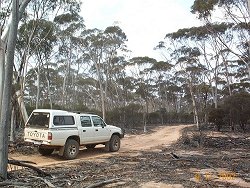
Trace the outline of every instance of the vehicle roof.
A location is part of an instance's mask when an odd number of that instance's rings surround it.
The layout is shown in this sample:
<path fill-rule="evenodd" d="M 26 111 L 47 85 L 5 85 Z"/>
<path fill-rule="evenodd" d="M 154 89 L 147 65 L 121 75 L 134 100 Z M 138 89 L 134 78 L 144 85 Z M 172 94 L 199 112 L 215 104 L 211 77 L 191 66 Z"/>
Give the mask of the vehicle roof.
<path fill-rule="evenodd" d="M 32 111 L 35 112 L 40 112 L 49 113 L 53 115 L 57 114 L 58 115 L 65 115 L 63 114 L 74 115 L 78 114 L 80 115 L 95 116 L 99 116 L 95 114 L 83 113 L 81 113 L 71 112 L 63 110 L 47 109 L 36 109 Z"/>

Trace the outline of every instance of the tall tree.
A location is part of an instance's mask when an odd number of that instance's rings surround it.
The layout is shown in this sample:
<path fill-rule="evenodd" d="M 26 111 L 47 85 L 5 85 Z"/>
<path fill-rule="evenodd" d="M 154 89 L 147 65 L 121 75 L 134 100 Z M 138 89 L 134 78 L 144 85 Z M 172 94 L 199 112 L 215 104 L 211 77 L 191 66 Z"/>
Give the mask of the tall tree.
<path fill-rule="evenodd" d="M 1 141 L 0 142 L 0 176 L 4 179 L 8 178 L 7 177 L 7 173 L 8 153 L 8 126 L 10 119 L 11 115 L 10 104 L 10 99 L 12 87 L 12 81 L 14 62 L 14 55 L 16 43 L 18 23 L 21 18 L 24 11 L 30 0 L 25 0 L 19 3 L 19 1 L 17 0 L 13 0 L 12 3 L 12 7 L 11 14 L 9 18 L 9 23 L 6 27 L 4 32 L 1 37 L 1 41 L 5 41 L 7 43 L 6 56 L 5 70 L 4 85 L 3 90 L 0 87 L 0 91 L 3 91 L 3 93 L 1 101 L 2 101 L 1 107 L 0 136 Z"/>
<path fill-rule="evenodd" d="M 107 106 L 106 105 L 107 95 L 107 91 L 111 76 L 112 70 L 114 66 L 114 60 L 121 52 L 126 51 L 126 47 L 125 43 L 127 39 L 125 33 L 117 26 L 112 26 L 107 28 L 103 31 L 97 29 L 93 29 L 87 30 L 83 32 L 79 39 L 80 44 L 85 55 L 84 59 L 92 63 L 92 68 L 91 70 L 95 73 L 99 88 L 101 101 L 102 116 L 105 120 Z"/>
<path fill-rule="evenodd" d="M 177 71 L 177 74 L 182 75 L 186 80 L 188 86 L 192 101 L 194 117 L 197 128 L 200 129 L 200 124 L 198 110 L 197 101 L 197 97 L 195 97 L 195 84 L 199 83 L 199 78 L 201 78 L 200 76 L 205 69 L 203 65 L 201 65 L 199 61 L 199 57 L 201 54 L 198 48 L 189 48 L 184 46 L 179 49 L 178 49 L 174 52 L 176 57 L 177 57 L 177 61 L 176 66 L 181 69 Z"/>
<path fill-rule="evenodd" d="M 152 69 L 151 71 L 152 66 L 156 64 L 157 61 L 155 59 L 147 57 L 135 57 L 130 60 L 132 66 L 133 64 L 134 68 L 135 69 L 131 70 L 131 71 L 133 75 L 137 80 L 137 87 L 136 94 L 138 94 L 141 98 L 142 99 L 141 104 L 144 107 L 143 116 L 144 132 L 148 131 L 147 130 L 147 118 L 149 111 L 149 107 L 150 99 L 152 96 L 152 89 L 151 91 L 152 85 L 152 75 L 151 77 Z"/>
<path fill-rule="evenodd" d="M 227 22 L 233 24 L 233 28 L 244 30 L 245 28 L 246 32 L 240 32 L 241 38 L 238 42 L 240 41 L 241 45 L 237 45 L 229 46 L 227 41 L 226 41 L 222 38 L 218 36 L 217 36 L 219 40 L 232 54 L 236 56 L 244 63 L 246 67 L 246 71 L 248 75 L 248 81 L 250 78 L 250 60 L 249 56 L 250 52 L 249 37 L 249 0 L 226 1 L 224 0 L 211 0 L 207 1 L 201 0 L 195 0 L 193 5 L 191 8 L 191 12 L 198 15 L 198 18 L 203 21 L 207 24 L 212 24 L 219 20 L 218 19 L 218 18 L 213 16 L 213 13 L 216 13 L 216 11 L 221 10 L 225 12 L 223 19 Z M 242 53 L 241 49 L 238 48 L 241 47 L 244 46 L 247 51 L 247 55 Z"/>

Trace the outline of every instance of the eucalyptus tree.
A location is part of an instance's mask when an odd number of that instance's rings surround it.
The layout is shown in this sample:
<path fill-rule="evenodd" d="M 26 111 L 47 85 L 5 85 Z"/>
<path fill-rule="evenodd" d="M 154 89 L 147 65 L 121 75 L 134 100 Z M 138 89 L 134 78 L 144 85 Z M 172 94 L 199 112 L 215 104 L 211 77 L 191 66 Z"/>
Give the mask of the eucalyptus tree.
<path fill-rule="evenodd" d="M 65 0 L 61 1 L 47 0 L 40 1 L 38 0 L 28 6 L 30 0 L 26 0 L 20 1 L 14 0 L 12 1 L 5 1 L 1 2 L 1 7 L 4 7 L 6 11 L 2 12 L 3 9 L 1 9 L 1 36 L 0 45 L 1 43 L 0 52 L 1 56 L 0 57 L 0 88 L 1 124 L 1 134 L 0 155 L 1 169 L 0 174 L 5 180 L 7 176 L 8 136 L 8 121 L 10 118 L 10 99 L 11 93 L 13 72 L 14 62 L 14 55 L 17 35 L 18 25 L 19 21 L 26 23 L 37 18 L 44 18 L 48 19 L 53 13 L 57 13 L 60 8 L 62 4 L 70 6 L 65 6 L 69 11 L 72 7 L 76 1 L 74 0 Z M 25 66 L 23 62 L 26 61 L 20 61 L 19 67 L 15 69 L 20 71 L 18 73 L 22 73 Z M 29 14 L 25 13 L 25 17 L 21 20 L 22 16 L 27 5 L 33 14 Z M 26 57 L 20 59 L 24 60 L 29 59 L 23 54 L 19 57 Z M 29 43 L 34 38 L 28 38 Z M 34 25 L 33 32 L 36 28 Z M 19 77 L 22 74 L 18 74 Z M 29 36 L 33 36 L 32 34 Z"/>
<path fill-rule="evenodd" d="M 231 23 L 221 23 L 210 23 L 203 26 L 187 28 L 180 29 L 175 32 L 167 34 L 164 42 L 159 42 L 158 49 L 166 48 L 167 45 L 170 53 L 179 46 L 183 45 L 187 45 L 191 48 L 196 47 L 201 51 L 201 63 L 205 66 L 207 70 L 205 76 L 211 88 L 211 92 L 215 106 L 217 108 L 218 98 L 218 88 L 222 87 L 227 89 L 230 96 L 232 93 L 232 84 L 235 82 L 240 80 L 240 83 L 244 82 L 245 77 L 244 74 L 244 67 L 240 66 L 243 73 L 240 77 L 236 77 L 237 70 L 235 70 L 235 66 L 237 65 L 243 64 L 242 60 L 236 58 L 235 54 L 232 54 L 228 47 L 232 48 L 240 40 L 240 36 L 238 30 L 246 30 L 241 27 L 233 28 L 234 25 Z M 238 49 L 240 49 L 242 45 L 239 45 Z M 246 59 L 246 56 L 243 57 Z M 225 43 L 227 46 L 226 48 Z"/>
<path fill-rule="evenodd" d="M 0 47 L 1 54 L 0 63 L 0 68 L 3 68 L 0 73 L 4 73 L 0 75 L 0 76 L 4 76 L 0 81 L 2 85 L 1 86 L 0 90 L 2 94 L 0 99 L 1 103 L 0 104 L 1 108 L 0 135 L 1 140 L 0 143 L 0 175 L 2 179 L 7 179 L 7 174 L 8 152 L 8 125 L 10 118 L 11 114 L 10 105 L 10 101 L 12 85 L 12 81 L 14 62 L 14 56 L 17 34 L 18 24 L 21 18 L 23 13 L 29 2 L 29 0 L 25 0 L 21 2 L 17 1 L 18 0 L 13 0 L 10 5 L 11 5 L 10 14 L 6 17 L 8 21 L 7 24 L 3 26 L 3 32 L 1 32 Z M 6 55 L 6 59 L 4 58 Z"/>
<path fill-rule="evenodd" d="M 67 12 L 59 15 L 54 18 L 55 25 L 57 29 L 58 49 L 59 53 L 56 55 L 61 71 L 63 75 L 62 99 L 61 103 L 63 106 L 67 106 L 67 104 L 68 94 L 71 93 L 74 88 L 75 83 L 74 78 L 75 77 L 74 72 L 77 74 L 73 69 L 74 69 L 75 62 L 79 61 L 80 56 L 79 58 L 78 54 L 79 52 L 77 44 L 74 38 L 78 36 L 85 28 L 83 19 L 79 14 L 80 9 L 78 3 L 77 6 L 75 6 Z"/>
<path fill-rule="evenodd" d="M 78 40 L 84 54 L 83 58 L 92 64 L 91 70 L 96 75 L 95 79 L 98 80 L 99 91 L 100 91 L 101 106 L 103 118 L 105 119 L 106 105 L 107 100 L 108 96 L 107 90 L 110 83 L 110 79 L 112 78 L 112 71 L 117 64 L 114 64 L 114 59 L 118 57 L 119 53 L 123 53 L 126 49 L 125 43 L 127 40 L 125 33 L 117 26 L 112 26 L 107 28 L 103 31 L 96 29 L 90 29 L 83 32 Z M 120 62 L 122 61 L 117 61 Z"/>
<path fill-rule="evenodd" d="M 155 83 L 157 87 L 156 88 L 158 94 L 159 100 L 159 108 L 162 109 L 160 108 L 168 109 L 167 111 L 169 112 L 169 105 L 168 106 L 169 100 L 171 97 L 169 94 L 170 91 L 171 93 L 170 85 L 172 84 L 171 80 L 173 71 L 172 72 L 173 65 L 168 61 L 169 62 L 161 61 L 155 61 L 150 69 L 151 69 L 152 73 L 154 76 Z"/>
<path fill-rule="evenodd" d="M 98 81 L 95 79 L 85 74 L 79 74 L 79 75 L 76 81 L 76 96 L 74 104 L 77 106 L 84 106 L 88 108 L 89 110 L 94 109 L 98 109 L 99 105 L 99 97 L 98 93 L 99 93 L 97 85 Z"/>
<path fill-rule="evenodd" d="M 40 87 L 40 106 L 42 107 L 47 104 L 50 104 L 51 99 L 50 94 L 55 97 L 53 99 L 53 104 L 59 104 L 60 101 L 58 95 L 59 97 L 61 93 L 57 91 L 60 90 L 62 84 L 62 80 L 63 78 L 59 75 L 59 71 L 58 70 L 51 67 L 45 67 L 47 68 L 42 68 L 40 71 L 40 85 L 45 87 Z M 38 67 L 34 68 L 32 68 L 27 72 L 26 77 L 26 81 L 24 93 L 26 97 L 26 104 L 32 107 L 36 107 L 37 84 L 37 77 Z M 48 88 L 46 86 L 48 83 L 48 72 L 50 73 L 49 76 L 50 87 Z M 50 92 L 48 89 L 50 88 Z"/>
<path fill-rule="evenodd" d="M 39 67 L 37 75 L 37 102 L 36 107 L 38 107 L 40 88 L 39 81 L 41 65 L 41 61 L 43 62 L 47 61 L 50 57 L 51 53 L 51 48 L 47 55 L 44 51 L 40 49 L 45 48 L 48 50 L 48 44 L 47 40 L 51 41 L 51 35 L 54 29 L 52 24 L 48 18 L 53 17 L 54 13 L 59 11 L 61 3 L 63 2 L 47 0 L 44 1 L 38 0 L 35 1 L 31 1 L 27 8 L 28 13 L 26 13 L 24 17 L 21 21 L 21 25 L 18 31 L 17 51 L 17 55 L 18 61 L 16 61 L 15 66 L 17 71 L 16 72 L 15 79 L 20 89 L 16 91 L 20 105 L 22 113 L 26 115 L 26 109 L 24 108 L 24 104 L 22 99 L 24 94 L 26 75 L 28 68 L 28 64 L 35 62 L 36 65 L 31 65 Z M 43 60 L 41 56 L 43 52 L 44 54 Z M 24 118 L 24 122 L 28 119 Z M 43 34 L 40 36 L 41 32 Z M 39 60 L 38 62 L 37 57 Z M 40 53 L 40 55 L 37 54 Z"/>
<path fill-rule="evenodd" d="M 17 76 L 17 80 L 21 86 L 21 89 L 24 89 L 25 83 L 25 76 L 27 71 L 27 67 L 30 66 L 34 68 L 38 67 L 37 71 L 37 99 L 36 108 L 38 108 L 39 100 L 40 88 L 39 81 L 40 73 L 41 69 L 46 69 L 46 76 L 47 84 L 43 86 L 46 87 L 48 91 L 50 98 L 50 106 L 52 109 L 52 98 L 50 94 L 50 73 L 49 71 L 52 67 L 50 62 L 55 60 L 55 55 L 57 54 L 58 48 L 55 42 L 59 39 L 55 37 L 58 36 L 57 23 L 65 21 L 63 15 L 73 15 L 77 14 L 80 10 L 80 3 L 76 0 L 65 0 L 61 1 L 45 0 L 46 1 L 39 0 L 35 0 L 37 1 L 32 1 L 28 7 L 30 14 L 26 14 L 26 15 L 22 21 L 23 23 L 19 30 L 18 44 L 17 49 L 20 62 L 17 66 L 18 73 Z M 56 20 L 57 22 L 53 21 Z"/>
<path fill-rule="evenodd" d="M 126 75 L 127 75 L 126 71 L 126 67 L 128 63 L 123 56 L 117 56 L 119 57 L 114 57 L 110 63 L 109 77 L 107 81 L 106 82 L 105 89 L 106 87 L 106 92 L 109 96 L 109 101 L 107 104 L 107 110 L 112 110 L 115 108 L 125 107 L 128 102 L 128 95 L 130 91 L 123 88 L 128 86 L 126 80 L 127 82 Z"/>
<path fill-rule="evenodd" d="M 127 52 L 126 46 L 125 42 L 127 41 L 127 37 L 120 27 L 116 26 L 110 26 L 105 29 L 103 33 L 105 38 L 105 42 L 104 55 L 105 62 L 103 67 L 105 76 L 104 87 L 104 95 L 105 99 L 109 99 L 108 98 L 108 89 L 110 94 L 109 98 L 113 98 L 113 97 L 112 93 L 116 93 L 116 98 L 119 99 L 118 82 L 117 84 L 118 75 L 120 76 L 124 76 L 124 70 L 127 63 L 122 55 Z"/>
<path fill-rule="evenodd" d="M 153 86 L 152 72 L 151 67 L 158 62 L 154 59 L 146 56 L 144 57 L 135 57 L 131 59 L 130 60 L 130 65 L 134 66 L 132 70 L 131 68 L 131 72 L 133 76 L 137 80 L 136 87 L 137 85 L 136 92 L 140 97 L 139 101 L 140 101 L 142 106 L 145 106 L 144 109 L 143 121 L 144 125 L 144 132 L 148 131 L 147 130 L 146 128 L 147 124 L 147 116 L 149 112 L 150 99 L 153 97 L 152 84 Z"/>
<path fill-rule="evenodd" d="M 215 15 L 217 11 L 224 11 L 224 17 L 222 18 L 225 22 L 232 23 L 233 25 L 232 29 L 234 29 L 239 33 L 236 42 L 232 43 L 235 45 L 229 46 L 222 38 L 218 37 L 220 43 L 224 45 L 231 53 L 244 63 L 246 67 L 246 71 L 248 75 L 248 81 L 250 78 L 250 62 L 249 57 L 250 51 L 249 20 L 250 22 L 249 9 L 249 1 L 247 0 L 228 1 L 222 0 L 213 0 L 209 1 L 199 0 L 195 0 L 191 10 L 192 13 L 197 14 L 199 19 L 205 21 L 206 24 L 213 24 L 214 22 L 218 22 L 217 16 L 213 16 L 213 12 Z"/>
<path fill-rule="evenodd" d="M 197 102 L 197 98 L 195 95 L 195 85 L 196 85 L 201 82 L 202 77 L 201 77 L 204 72 L 206 69 L 200 62 L 199 58 L 201 55 L 201 53 L 199 49 L 195 47 L 194 48 L 190 48 L 185 46 L 182 46 L 174 51 L 173 53 L 173 57 L 176 62 L 177 70 L 179 70 L 175 73 L 179 76 L 183 77 L 186 81 L 187 86 L 188 86 L 192 101 L 194 117 L 197 128 L 200 129 L 200 124 L 198 110 Z"/>
<path fill-rule="evenodd" d="M 27 44 L 30 48 L 29 50 L 30 54 L 25 54 L 28 55 L 32 54 L 31 55 L 36 62 L 37 62 L 35 66 L 33 67 L 37 67 L 36 72 L 37 77 L 36 79 L 37 85 L 36 104 L 36 108 L 40 107 L 39 106 L 40 94 L 40 78 L 42 69 L 44 69 L 44 64 L 48 63 L 48 59 L 49 60 L 52 53 L 53 48 L 56 41 L 55 32 L 52 22 L 44 20 L 31 20 L 31 21 L 21 27 L 19 31 L 20 31 L 19 40 L 19 48 L 21 48 L 21 46 L 27 46 Z M 31 31 L 34 36 L 37 36 L 32 40 L 27 43 L 29 44 L 26 43 L 28 38 L 29 38 Z M 36 28 L 33 32 L 33 28 L 36 24 Z M 48 87 L 48 92 L 50 96 L 50 91 Z M 43 86 L 46 87 L 47 84 Z"/>

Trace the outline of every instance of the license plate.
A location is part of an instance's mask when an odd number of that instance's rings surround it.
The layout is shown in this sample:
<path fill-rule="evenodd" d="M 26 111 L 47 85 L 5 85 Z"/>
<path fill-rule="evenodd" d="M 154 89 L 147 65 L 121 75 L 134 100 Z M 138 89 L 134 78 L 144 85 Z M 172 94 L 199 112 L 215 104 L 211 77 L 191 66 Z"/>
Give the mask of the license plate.
<path fill-rule="evenodd" d="M 39 140 L 42 139 L 46 139 L 46 134 L 42 132 L 40 132 L 34 131 L 36 132 L 30 131 L 32 132 L 27 132 L 27 137 L 30 138 Z"/>
<path fill-rule="evenodd" d="M 41 145 L 43 143 L 36 141 L 33 143 L 36 145 Z"/>

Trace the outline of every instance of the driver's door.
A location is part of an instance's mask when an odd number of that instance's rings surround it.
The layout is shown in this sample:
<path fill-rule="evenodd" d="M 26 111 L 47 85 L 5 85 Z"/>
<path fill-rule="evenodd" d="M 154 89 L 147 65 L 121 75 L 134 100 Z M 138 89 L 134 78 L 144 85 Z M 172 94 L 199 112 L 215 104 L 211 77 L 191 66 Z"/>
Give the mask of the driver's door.
<path fill-rule="evenodd" d="M 94 128 L 94 134 L 96 138 L 97 141 L 101 143 L 101 142 L 105 142 L 109 140 L 110 136 L 110 131 L 107 127 L 105 122 L 98 116 L 91 116 Z"/>

